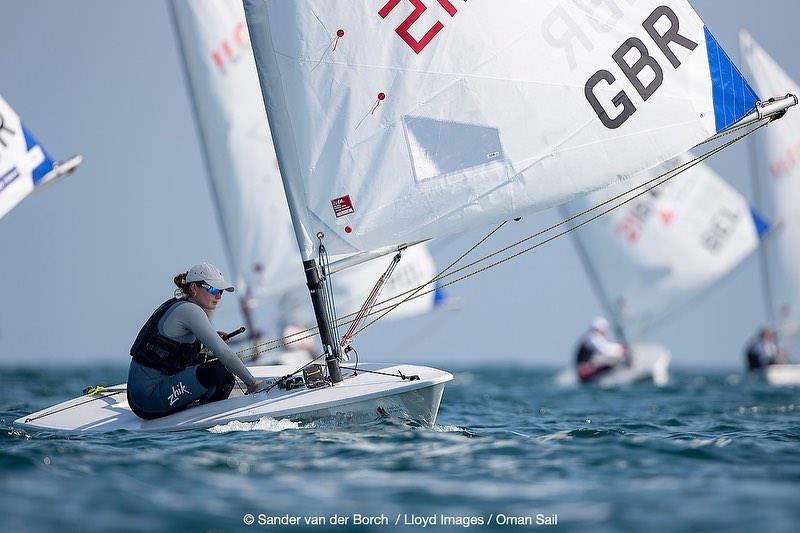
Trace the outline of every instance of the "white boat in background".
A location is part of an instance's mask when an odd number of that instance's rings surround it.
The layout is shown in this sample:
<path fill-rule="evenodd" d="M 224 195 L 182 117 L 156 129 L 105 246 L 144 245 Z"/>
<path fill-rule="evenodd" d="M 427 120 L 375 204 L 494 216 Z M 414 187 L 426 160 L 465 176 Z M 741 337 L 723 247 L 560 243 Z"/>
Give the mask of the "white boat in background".
<path fill-rule="evenodd" d="M 630 345 L 631 353 L 631 366 L 620 366 L 609 372 L 603 373 L 591 382 L 603 388 L 614 388 L 621 387 L 644 381 L 651 381 L 655 386 L 660 387 L 667 385 L 669 381 L 669 366 L 671 359 L 671 352 L 663 346 L 654 344 L 637 344 Z M 556 376 L 555 384 L 561 387 L 574 387 L 581 383 L 573 366 L 562 369 Z"/>
<path fill-rule="evenodd" d="M 758 207 L 773 217 L 775 228 L 762 247 L 761 258 L 764 297 L 769 321 L 774 324 L 784 347 L 791 353 L 793 348 L 797 349 L 800 332 L 800 117 L 793 113 L 760 133 L 761 143 L 751 140 L 754 188 L 757 192 Z M 743 62 L 756 89 L 764 94 L 779 87 L 784 91 L 799 92 L 800 87 L 746 31 L 740 32 L 740 45 Z M 763 377 L 771 384 L 800 386 L 800 364 L 782 364 L 769 366 Z"/>
<path fill-rule="evenodd" d="M 296 294 L 306 284 L 267 121 L 241 0 L 179 1 L 170 4 L 200 139 L 206 168 L 235 284 L 241 295 L 240 304 L 253 347 L 244 355 L 248 365 L 305 364 L 319 351 L 313 339 L 287 344 L 272 344 L 268 352 L 261 344 L 264 340 L 252 312 L 267 301 L 298 301 Z M 427 283 L 436 276 L 436 266 L 426 246 L 421 245 L 405 252 L 381 294 L 381 300 L 399 302 L 398 296 Z M 366 299 L 375 282 L 388 265 L 388 259 L 379 258 L 343 272 L 336 280 L 334 295 L 337 306 L 345 315 L 357 311 Z M 278 307 L 282 315 L 276 323 L 278 337 L 287 337 L 287 331 L 302 331 L 315 322 L 313 313 L 303 312 L 308 306 L 282 306 Z M 393 319 L 431 312 L 446 298 L 440 290 L 405 303 L 388 316 Z"/>
<path fill-rule="evenodd" d="M 357 374 L 342 364 L 348 345 L 356 342 L 362 327 L 342 336 L 335 325 L 339 318 L 329 299 L 331 277 L 377 256 L 402 254 L 419 242 L 489 224 L 494 224 L 558 204 L 661 164 L 741 121 L 754 123 L 797 102 L 783 101 L 751 113 L 755 100 L 730 86 L 731 63 L 686 0 L 639 0 L 598 30 L 597 20 L 579 8 L 565 11 L 561 0 L 474 2 L 453 4 L 448 0 L 437 1 L 439 22 L 420 34 L 415 22 L 428 25 L 397 0 L 381 4 L 340 0 L 245 0 L 245 11 L 269 125 L 325 359 L 315 381 L 305 376 L 275 382 L 294 387 L 283 394 L 281 387 L 199 406 L 147 423 L 134 419 L 124 403 L 115 401 L 102 411 L 96 408 L 110 402 L 103 393 L 17 420 L 20 426 L 78 431 L 179 429 L 207 427 L 233 420 L 248 422 L 267 416 L 307 420 L 322 417 L 367 420 L 394 414 L 433 423 L 445 383 L 453 379 L 450 373 L 418 365 L 359 365 Z M 546 30 L 555 15 L 581 18 L 574 23 L 594 34 L 592 51 L 556 47 Z M 643 81 L 619 64 L 632 49 L 657 54 L 661 76 Z M 278 377 L 285 367 L 255 367 L 256 375 Z M 639 34 L 650 43 L 646 51 L 642 40 L 619 38 Z M 398 345 L 398 359 L 404 359 L 404 348 Z"/>
<path fill-rule="evenodd" d="M 764 377 L 769 384 L 779 386 L 800 386 L 800 364 L 777 364 L 768 366 L 765 370 Z"/>
<path fill-rule="evenodd" d="M 573 242 L 598 298 L 608 316 L 619 339 L 631 347 L 632 366 L 621 365 L 597 378 L 602 385 L 620 385 L 643 379 L 651 379 L 661 386 L 667 381 L 667 369 L 671 356 L 668 348 L 646 343 L 652 329 L 725 276 L 758 248 L 760 238 L 767 233 L 767 224 L 749 206 L 746 200 L 707 166 L 701 163 L 596 221 L 572 231 Z M 659 167 L 630 183 L 621 183 L 562 207 L 563 217 L 569 218 L 591 207 L 608 201 L 633 186 L 644 185 L 669 168 L 690 163 L 689 156 L 681 156 L 666 168 Z"/>
<path fill-rule="evenodd" d="M 44 148 L 23 124 L 17 114 L 4 99 L 0 96 L 0 219 L 27 196 L 71 173 L 82 163 L 82 156 L 74 156 L 64 161 L 59 162 L 52 158 Z"/>

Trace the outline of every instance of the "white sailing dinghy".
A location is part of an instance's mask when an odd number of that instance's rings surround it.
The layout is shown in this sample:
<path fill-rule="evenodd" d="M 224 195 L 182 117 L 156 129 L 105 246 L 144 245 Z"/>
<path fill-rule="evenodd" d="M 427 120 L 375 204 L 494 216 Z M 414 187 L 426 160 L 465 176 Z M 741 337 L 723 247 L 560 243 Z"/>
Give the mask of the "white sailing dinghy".
<path fill-rule="evenodd" d="M 796 348 L 800 329 L 800 117 L 793 113 L 784 120 L 772 125 L 761 133 L 761 158 L 752 153 L 754 171 L 752 175 L 760 201 L 759 207 L 774 217 L 775 229 L 762 248 L 763 293 L 770 321 L 776 326 L 782 340 L 791 339 L 788 345 Z M 743 61 L 749 76 L 758 91 L 765 93 L 777 87 L 800 92 L 800 87 L 744 29 L 740 34 L 740 44 Z M 800 385 L 800 364 L 769 365 L 765 373 L 766 381 L 776 385 Z"/>
<path fill-rule="evenodd" d="M 652 329 L 731 271 L 753 252 L 768 229 L 766 222 L 750 208 L 745 198 L 725 182 L 708 165 L 698 164 L 592 223 L 572 232 L 573 242 L 598 298 L 619 339 L 631 346 L 632 363 L 630 367 L 620 366 L 599 378 L 598 383 L 603 386 L 625 385 L 637 380 L 652 379 L 657 386 L 667 383 L 670 351 L 664 346 L 649 344 L 646 340 Z M 645 178 L 618 184 L 563 206 L 562 213 L 569 218 L 595 205 L 603 204 L 634 186 L 644 185 L 665 170 L 659 167 Z M 577 382 L 574 369 L 569 368 L 557 378 L 559 383 Z M 669 168 L 691 163 L 689 156 L 682 156 L 669 163 Z"/>
<path fill-rule="evenodd" d="M 179 1 L 169 3 L 181 52 L 207 171 L 235 283 L 241 294 L 240 307 L 250 335 L 250 343 L 257 346 L 247 358 L 247 365 L 272 364 L 303 364 L 309 361 L 309 351 L 275 343 L 269 351 L 258 347 L 263 339 L 253 317 L 253 310 L 267 301 L 295 302 L 293 294 L 306 284 L 269 130 L 241 0 Z M 436 275 L 436 266 L 426 246 L 422 245 L 404 253 L 381 295 L 382 300 L 392 299 L 430 281 Z M 349 313 L 358 310 L 375 282 L 387 267 L 385 259 L 376 259 L 343 272 L 333 287 L 337 307 Z M 390 319 L 432 312 L 445 298 L 443 292 L 435 292 L 408 302 L 389 315 Z M 283 329 L 313 323 L 314 315 L 281 305 L 282 318 L 278 321 L 279 335 L 286 335 Z M 316 350 L 313 341 L 305 342 Z"/>
<path fill-rule="evenodd" d="M 279 388 L 209 404 L 151 422 L 135 421 L 121 395 L 88 397 L 16 420 L 22 427 L 95 431 L 121 428 L 170 430 L 209 426 L 227 420 L 253 421 L 266 416 L 298 418 L 329 414 L 362 420 L 390 414 L 434 422 L 444 386 L 453 376 L 445 371 L 414 365 L 379 365 L 377 375 L 340 364 L 351 335 L 339 336 L 329 295 L 330 274 L 381 255 L 393 254 L 419 242 L 553 206 L 658 165 L 740 121 L 757 122 L 796 103 L 796 98 L 757 108 L 755 94 L 742 92 L 738 73 L 686 0 L 644 0 L 598 19 L 595 8 L 559 0 L 452 3 L 448 0 L 374 3 L 339 0 L 245 0 L 245 10 L 270 129 L 310 296 L 325 355 L 324 380 L 307 380 L 285 393 Z M 592 37 L 576 41 L 562 32 L 565 24 Z M 326 255 L 348 256 L 330 264 Z M 408 357 L 399 345 L 398 358 Z"/>
<path fill-rule="evenodd" d="M 62 162 L 54 160 L 23 124 L 20 118 L 5 100 L 0 96 L 0 219 L 27 196 L 75 170 L 82 162 L 82 156 L 74 156 Z"/>

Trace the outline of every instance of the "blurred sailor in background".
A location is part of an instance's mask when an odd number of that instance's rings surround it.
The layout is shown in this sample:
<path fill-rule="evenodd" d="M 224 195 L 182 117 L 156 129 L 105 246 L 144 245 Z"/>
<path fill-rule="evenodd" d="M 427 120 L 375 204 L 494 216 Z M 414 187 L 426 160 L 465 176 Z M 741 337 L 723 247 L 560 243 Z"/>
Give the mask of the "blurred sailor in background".
<path fill-rule="evenodd" d="M 628 348 L 625 344 L 614 342 L 608 338 L 609 323 L 604 317 L 597 317 L 592 320 L 590 329 L 583 335 L 579 343 L 576 355 L 576 367 L 578 376 L 582 382 L 588 382 L 611 370 L 621 364 L 629 364 L 630 360 Z"/>

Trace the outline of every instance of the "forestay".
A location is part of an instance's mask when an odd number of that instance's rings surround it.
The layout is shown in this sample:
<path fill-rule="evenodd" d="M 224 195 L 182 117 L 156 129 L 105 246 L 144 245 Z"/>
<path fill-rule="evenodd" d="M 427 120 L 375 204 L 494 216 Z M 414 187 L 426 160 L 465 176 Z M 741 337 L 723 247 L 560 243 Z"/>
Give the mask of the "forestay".
<path fill-rule="evenodd" d="M 82 159 L 78 157 L 71 159 L 61 167 L 47 152 L 22 123 L 20 118 L 5 100 L 0 96 L 0 219 L 37 188 L 76 168 Z"/>
<path fill-rule="evenodd" d="M 648 329 L 724 276 L 754 251 L 768 226 L 750 208 L 744 197 L 726 183 L 709 167 L 701 163 L 595 221 L 581 227 L 571 234 L 599 295 L 618 329 L 630 341 L 640 341 Z M 665 170 L 687 163 L 689 159 L 685 156 L 661 166 L 644 177 L 618 184 L 570 203 L 564 207 L 564 213 L 572 216 L 624 193 L 634 187 L 650 181 Z M 598 210 L 618 204 L 617 200 Z M 649 187 L 643 185 L 639 193 Z"/>
<path fill-rule="evenodd" d="M 313 257 L 319 231 L 330 253 L 350 253 L 427 239 L 549 207 L 667 161 L 727 127 L 753 109 L 757 98 L 686 0 L 609 0 L 597 3 L 577 0 L 504 0 L 457 2 L 453 0 L 394 0 L 375 2 L 340 0 L 244 0 L 263 93 L 304 260 Z"/>
<path fill-rule="evenodd" d="M 304 285 L 305 281 L 262 100 L 241 0 L 177 0 L 172 2 L 175 24 L 185 64 L 212 188 L 237 287 L 253 303 L 288 292 Z M 425 244 L 404 251 L 401 262 L 381 295 L 382 301 L 428 283 L 435 275 L 435 265 Z M 337 303 L 343 312 L 352 312 L 358 310 L 390 259 L 379 259 L 338 274 L 335 284 Z M 393 318 L 431 311 L 438 293 L 433 293 L 403 304 L 388 317 Z"/>
<path fill-rule="evenodd" d="M 783 326 L 800 324 L 800 230 L 800 118 L 795 114 L 789 114 L 760 133 L 764 156 L 756 177 L 756 182 L 766 201 L 763 208 L 773 215 L 776 227 L 774 236 L 766 242 L 765 250 L 767 255 L 767 277 L 769 285 L 771 318 Z M 761 92 L 774 91 L 778 94 L 789 92 L 797 95 L 800 88 L 785 72 L 752 38 L 746 31 L 739 36 L 744 63 L 756 88 Z"/>

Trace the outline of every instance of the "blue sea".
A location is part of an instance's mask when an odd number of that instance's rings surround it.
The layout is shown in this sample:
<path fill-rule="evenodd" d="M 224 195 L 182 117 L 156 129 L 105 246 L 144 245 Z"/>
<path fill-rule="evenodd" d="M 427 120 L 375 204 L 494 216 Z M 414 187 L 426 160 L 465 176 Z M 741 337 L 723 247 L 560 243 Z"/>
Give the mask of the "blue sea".
<path fill-rule="evenodd" d="M 0 371 L 0 525 L 2 531 L 367 531 L 637 531 L 658 532 L 739 531 L 796 532 L 800 515 L 800 389 L 781 389 L 746 380 L 735 372 L 675 371 L 666 388 L 643 384 L 613 390 L 557 387 L 552 369 L 459 369 L 446 389 L 437 424 L 431 429 L 388 418 L 366 426 L 330 427 L 271 420 L 169 434 L 117 433 L 89 436 L 20 431 L 11 424 L 15 418 L 79 394 L 86 385 L 124 382 L 125 367 L 53 371 L 6 369 Z"/>

